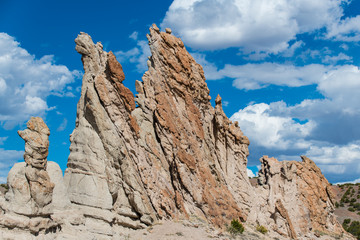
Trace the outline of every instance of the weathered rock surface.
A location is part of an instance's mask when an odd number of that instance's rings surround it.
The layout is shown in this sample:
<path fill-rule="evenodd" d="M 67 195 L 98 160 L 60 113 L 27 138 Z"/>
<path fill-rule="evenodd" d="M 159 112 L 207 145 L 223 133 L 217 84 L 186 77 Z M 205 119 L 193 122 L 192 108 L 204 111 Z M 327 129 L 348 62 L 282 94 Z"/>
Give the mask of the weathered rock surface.
<path fill-rule="evenodd" d="M 331 186 L 314 162 L 305 156 L 301 156 L 303 162 L 291 161 L 279 161 L 274 158 L 264 157 L 260 159 L 262 167 L 259 173 L 259 185 L 256 189 L 257 196 L 259 196 L 257 205 L 254 211 L 257 215 L 256 220 L 259 224 L 266 226 L 275 232 L 285 237 L 293 239 L 311 239 L 315 238 L 315 234 L 324 234 L 335 237 L 347 236 L 342 227 L 337 221 L 334 212 L 334 199 Z"/>
<path fill-rule="evenodd" d="M 82 56 L 85 71 L 81 98 L 78 104 L 76 127 L 71 136 L 71 151 L 65 176 L 70 200 L 74 203 L 90 207 L 108 210 L 114 213 L 114 223 L 136 228 L 140 228 L 150 224 L 157 219 L 167 219 L 186 218 L 194 214 L 220 227 L 234 218 L 246 219 L 250 207 L 251 187 L 246 172 L 246 159 L 249 141 L 235 124 L 231 123 L 222 110 L 220 97 L 214 109 L 211 105 L 203 71 L 186 50 L 181 40 L 168 33 L 163 33 L 153 26 L 148 37 L 149 43 L 152 54 L 148 61 L 149 70 L 144 74 L 142 82 L 136 81 L 137 99 L 122 83 L 125 78 L 121 67 L 112 52 L 104 52 L 100 43 L 94 44 L 89 36 L 83 33 L 78 36 L 76 49 Z"/>
<path fill-rule="evenodd" d="M 262 167 L 259 176 L 259 185 L 251 186 L 246 170 L 249 140 L 241 131 L 237 122 L 231 122 L 224 113 L 220 95 L 215 100 L 215 109 L 210 103 L 209 89 L 206 84 L 203 70 L 186 50 L 182 41 L 171 34 L 171 28 L 162 33 L 154 24 L 147 35 L 152 56 L 147 61 L 148 68 L 141 81 L 136 81 L 136 97 L 123 84 L 125 77 L 121 66 L 112 52 L 105 52 L 101 43 L 94 44 L 90 36 L 82 32 L 76 39 L 76 50 L 81 54 L 85 72 L 83 79 L 81 96 L 77 106 L 76 126 L 70 137 L 71 142 L 67 168 L 63 179 L 58 164 L 47 162 L 49 130 L 40 118 L 31 118 L 27 130 L 18 133 L 25 141 L 25 163 L 15 164 L 8 177 L 9 191 L 4 198 L 0 196 L 0 238 L 6 239 L 16 235 L 16 239 L 75 239 L 127 239 L 125 234 L 130 229 L 142 229 L 158 221 L 175 220 L 190 221 L 195 220 L 222 229 L 233 219 L 242 220 L 248 229 L 247 239 L 351 239 L 336 220 L 330 185 L 317 167 L 310 159 L 303 157 L 303 162 L 289 161 L 280 162 L 266 156 L 261 159 Z M 256 225 L 264 225 L 270 232 L 260 237 L 255 233 Z"/>
<path fill-rule="evenodd" d="M 48 137 L 50 133 L 49 129 L 41 118 L 36 118 L 32 117 L 27 124 L 27 129 L 18 132 L 19 136 L 25 140 L 25 150 L 24 157 L 25 163 L 17 163 L 10 172 L 8 177 L 9 189 L 7 196 L 8 200 L 12 202 L 11 206 L 16 213 L 30 215 L 36 214 L 46 206 L 51 203 L 54 186 L 46 170 L 49 142 Z"/>
<path fill-rule="evenodd" d="M 52 231 L 58 229 L 61 223 L 53 220 L 52 217 L 57 211 L 63 211 L 67 208 L 70 208 L 70 203 L 65 186 L 63 182 L 62 172 L 57 163 L 47 161 L 48 150 L 49 144 L 48 137 L 50 133 L 49 129 L 41 118 L 33 117 L 27 122 L 27 129 L 18 132 L 20 136 L 25 140 L 25 151 L 24 158 L 25 162 L 16 163 L 10 171 L 8 175 L 7 181 L 9 189 L 4 197 L 0 196 L 0 239 L 30 239 L 40 232 Z"/>

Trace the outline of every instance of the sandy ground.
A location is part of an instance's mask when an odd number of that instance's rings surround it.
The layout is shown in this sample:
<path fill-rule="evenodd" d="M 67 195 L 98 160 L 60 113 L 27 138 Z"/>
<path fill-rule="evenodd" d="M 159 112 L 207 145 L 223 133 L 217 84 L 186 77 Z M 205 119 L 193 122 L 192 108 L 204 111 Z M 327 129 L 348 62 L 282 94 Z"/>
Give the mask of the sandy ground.
<path fill-rule="evenodd" d="M 124 240 L 166 240 L 188 240 L 192 239 L 201 240 L 228 240 L 232 239 L 255 240 L 270 239 L 266 237 L 266 236 L 247 228 L 245 229 L 244 233 L 237 236 L 231 236 L 227 231 L 216 230 L 205 223 L 201 222 L 194 223 L 185 220 L 183 221 L 164 221 L 146 229 L 133 231 L 134 230 L 128 230 L 128 232 L 124 233 Z"/>

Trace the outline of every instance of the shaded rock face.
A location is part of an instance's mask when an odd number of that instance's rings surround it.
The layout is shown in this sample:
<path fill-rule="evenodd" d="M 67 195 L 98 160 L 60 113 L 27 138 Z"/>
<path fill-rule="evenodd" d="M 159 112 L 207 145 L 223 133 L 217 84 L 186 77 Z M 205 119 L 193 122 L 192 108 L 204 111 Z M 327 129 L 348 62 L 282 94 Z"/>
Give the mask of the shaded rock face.
<path fill-rule="evenodd" d="M 258 204 L 258 220 L 260 224 L 269 226 L 270 228 L 281 235 L 294 239 L 305 237 L 311 238 L 311 232 L 321 232 L 336 236 L 341 236 L 344 232 L 342 226 L 338 223 L 334 214 L 334 210 L 333 195 L 331 186 L 314 162 L 305 156 L 301 156 L 303 162 L 291 161 L 278 161 L 274 158 L 265 156 L 260 159 L 262 167 L 259 173 L 259 185 L 257 193 L 260 196 Z"/>
<path fill-rule="evenodd" d="M 249 142 L 237 125 L 229 121 L 222 109 L 220 96 L 217 98 L 215 110 L 211 105 L 209 93 L 201 66 L 197 64 L 186 50 L 181 40 L 168 33 L 163 33 L 153 26 L 148 37 L 149 43 L 152 54 L 148 61 L 149 70 L 144 74 L 142 82 L 136 81 L 137 94 L 135 99 L 129 89 L 122 84 L 125 77 L 121 67 L 112 52 L 104 52 L 100 43 L 94 44 L 87 34 L 81 33 L 76 40 L 76 49 L 82 56 L 85 71 L 81 98 L 78 104 L 76 127 L 70 138 L 71 144 L 68 165 L 65 175 L 70 200 L 74 203 L 91 207 L 106 209 L 116 213 L 114 222 L 138 228 L 151 223 L 156 219 L 183 218 L 195 215 L 221 227 L 234 218 L 240 218 L 245 220 L 250 209 L 251 187 L 246 172 L 246 167 Z"/>

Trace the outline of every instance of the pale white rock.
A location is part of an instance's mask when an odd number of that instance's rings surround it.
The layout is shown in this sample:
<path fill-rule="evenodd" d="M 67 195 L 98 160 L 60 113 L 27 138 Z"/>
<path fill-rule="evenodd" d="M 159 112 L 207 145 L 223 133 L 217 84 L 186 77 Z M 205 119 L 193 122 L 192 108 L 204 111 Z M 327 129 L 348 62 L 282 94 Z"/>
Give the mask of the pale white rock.
<path fill-rule="evenodd" d="M 62 171 L 57 163 L 56 163 L 52 161 L 48 161 L 47 166 L 47 171 L 49 175 L 50 179 L 51 182 L 55 185 L 53 190 L 52 199 L 52 204 L 54 209 L 58 209 L 60 210 L 66 208 L 70 208 L 70 201 L 67 193 L 67 189 L 64 183 Z"/>

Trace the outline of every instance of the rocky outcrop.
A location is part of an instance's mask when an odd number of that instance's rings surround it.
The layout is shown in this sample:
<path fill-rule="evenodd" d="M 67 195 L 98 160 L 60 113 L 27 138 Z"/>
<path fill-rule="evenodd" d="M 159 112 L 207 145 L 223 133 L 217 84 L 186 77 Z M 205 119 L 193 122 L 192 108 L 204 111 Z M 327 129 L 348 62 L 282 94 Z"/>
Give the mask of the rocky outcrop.
<path fill-rule="evenodd" d="M 315 238 L 315 234 L 329 235 L 335 237 L 339 237 L 345 234 L 341 225 L 338 223 L 334 214 L 334 206 L 332 190 L 331 186 L 314 162 L 305 156 L 301 156 L 303 162 L 291 161 L 279 161 L 274 158 L 265 156 L 260 159 L 261 164 L 261 169 L 259 172 L 259 187 L 255 189 L 258 197 L 259 196 L 256 208 L 257 220 L 261 225 L 267 226 L 276 233 L 291 239 L 311 239 Z"/>
<path fill-rule="evenodd" d="M 171 34 L 170 28 L 162 33 L 154 24 L 147 35 L 151 52 L 147 62 L 148 68 L 141 81 L 136 81 L 136 95 L 123 85 L 125 77 L 122 67 L 112 52 L 105 52 L 101 43 L 94 44 L 90 36 L 82 32 L 76 39 L 76 50 L 81 54 L 85 72 L 82 84 L 81 96 L 77 106 L 76 126 L 70 137 L 71 144 L 67 167 L 63 180 L 58 164 L 47 162 L 49 129 L 40 118 L 31 118 L 27 129 L 18 133 L 25 141 L 25 163 L 15 164 L 8 176 L 9 191 L 4 198 L 0 196 L 0 238 L 7 239 L 15 235 L 17 239 L 66 239 L 123 239 L 125 229 L 141 229 L 162 220 L 179 220 L 186 221 L 193 219 L 223 229 L 233 219 L 240 219 L 254 233 L 256 225 L 264 225 L 269 231 L 265 238 L 288 239 L 332 239 L 350 239 L 333 215 L 334 208 L 330 186 L 318 167 L 309 159 L 303 156 L 303 162 L 289 161 L 280 162 L 273 158 L 263 157 L 257 186 L 252 186 L 247 175 L 248 138 L 242 133 L 237 122 L 231 122 L 224 113 L 220 95 L 215 100 L 215 108 L 210 103 L 209 89 L 206 84 L 203 70 L 186 50 L 182 41 Z M 263 239 L 252 232 L 252 239 Z"/>
<path fill-rule="evenodd" d="M 82 56 L 85 71 L 81 98 L 78 104 L 76 127 L 70 138 L 71 144 L 68 165 L 65 175 L 70 200 L 74 203 L 84 206 L 101 209 L 113 214 L 112 223 L 135 228 L 140 228 L 153 223 L 156 219 L 169 219 L 185 218 L 195 215 L 216 225 L 222 227 L 234 218 L 246 219 L 250 207 L 251 187 L 246 172 L 246 167 L 249 142 L 236 124 L 230 122 L 222 110 L 220 96 L 214 109 L 210 103 L 210 98 L 203 71 L 186 50 L 181 40 L 168 33 L 161 32 L 153 25 L 148 38 L 152 55 L 148 61 L 149 70 L 144 74 L 142 82 L 136 81 L 137 94 L 135 99 L 129 89 L 122 84 L 125 78 L 121 67 L 112 52 L 104 52 L 100 43 L 94 44 L 87 34 L 81 33 L 76 40 L 76 49 Z"/>
<path fill-rule="evenodd" d="M 48 138 L 50 134 L 49 128 L 46 125 L 41 118 L 36 118 L 32 117 L 27 124 L 27 129 L 18 132 L 19 136 L 25 140 L 25 150 L 24 157 L 25 163 L 17 163 L 10 172 L 8 177 L 9 191 L 7 194 L 7 200 L 12 203 L 10 206 L 13 211 L 19 214 L 30 215 L 34 215 L 42 213 L 47 205 L 51 204 L 54 186 L 47 171 L 47 161 L 49 142 Z"/>
<path fill-rule="evenodd" d="M 56 216 L 56 211 L 65 211 L 70 205 L 65 186 L 63 182 L 62 172 L 60 168 L 56 163 L 47 161 L 49 142 L 48 138 L 50 134 L 49 129 L 41 118 L 37 117 L 32 117 L 27 124 L 27 129 L 17 132 L 25 141 L 25 147 L 24 162 L 17 163 L 13 166 L 8 175 L 7 181 L 9 189 L 4 197 L 0 196 L 0 239 L 30 239 L 41 232 L 46 232 L 55 230 L 60 228 L 61 223 L 53 220 L 52 216 Z"/>

